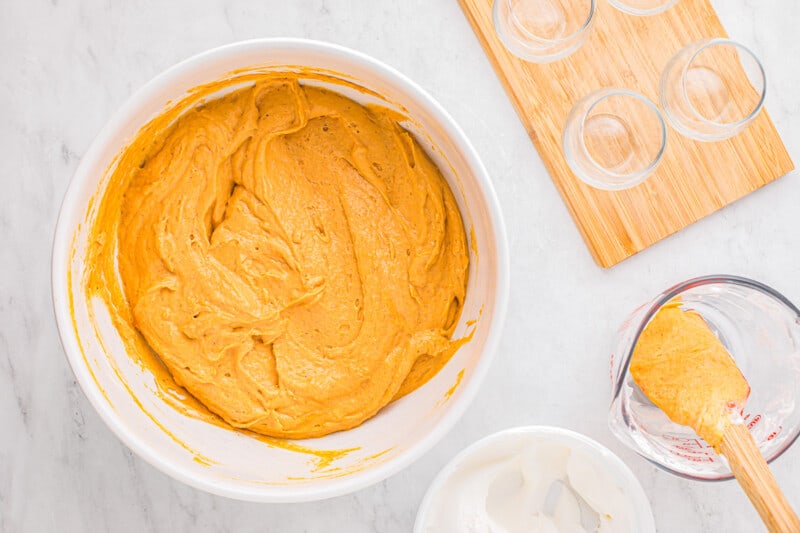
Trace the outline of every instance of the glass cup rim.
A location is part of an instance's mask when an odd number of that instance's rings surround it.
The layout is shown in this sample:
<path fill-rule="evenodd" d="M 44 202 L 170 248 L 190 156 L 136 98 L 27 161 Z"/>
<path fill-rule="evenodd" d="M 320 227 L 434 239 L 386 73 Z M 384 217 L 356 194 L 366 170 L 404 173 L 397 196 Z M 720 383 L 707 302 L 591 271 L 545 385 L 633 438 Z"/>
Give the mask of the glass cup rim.
<path fill-rule="evenodd" d="M 612 184 L 603 183 L 603 189 L 611 186 L 611 190 L 620 190 L 632 187 L 645 179 L 655 168 L 662 158 L 666 149 L 667 135 L 666 125 L 660 109 L 647 97 L 637 92 L 618 87 L 611 87 L 597 90 L 586 95 L 584 99 L 595 99 L 592 103 L 582 114 L 579 125 L 579 144 L 580 148 L 594 167 L 606 177 L 619 180 L 621 182 Z M 630 173 L 621 173 L 613 172 L 597 162 L 588 150 L 583 133 L 585 129 L 586 120 L 598 104 L 614 96 L 633 97 L 648 106 L 658 119 L 661 132 L 661 140 L 659 150 L 651 162 L 644 168 L 638 171 Z"/>
<path fill-rule="evenodd" d="M 647 9 L 643 9 L 633 8 L 624 3 L 622 0 L 609 0 L 609 3 L 617 9 L 627 14 L 635 16 L 650 16 L 662 13 L 675 6 L 679 0 L 667 0 L 660 6 Z"/>
<path fill-rule="evenodd" d="M 522 23 L 517 16 L 512 5 L 512 0 L 496 0 L 505 2 L 513 25 L 528 39 L 535 42 L 554 45 L 568 42 L 573 40 L 584 32 L 592 23 L 596 10 L 596 4 L 597 0 L 590 0 L 590 7 L 588 16 L 581 26 L 577 30 L 566 36 L 553 39 L 544 38 L 529 31 Z"/>
<path fill-rule="evenodd" d="M 743 44 L 728 38 L 715 37 L 699 40 L 689 44 L 685 48 L 696 46 L 703 43 L 698 49 L 693 52 L 684 65 L 681 72 L 681 89 L 682 95 L 695 118 L 701 122 L 718 128 L 735 129 L 749 122 L 760 112 L 764 105 L 767 87 L 767 81 L 764 68 L 760 60 L 751 49 Z M 762 86 L 758 103 L 746 116 L 734 122 L 720 122 L 706 118 L 699 112 L 689 97 L 686 84 L 688 70 L 699 54 L 713 46 L 726 45 L 735 47 L 743 51 L 754 60 L 761 78 Z"/>
<path fill-rule="evenodd" d="M 618 374 L 613 385 L 612 406 L 619 399 L 625 377 L 628 372 L 631 359 L 640 336 L 655 314 L 669 301 L 690 289 L 706 285 L 734 285 L 744 287 L 758 291 L 781 303 L 800 317 L 800 309 L 781 293 L 766 284 L 742 276 L 721 274 L 696 277 L 686 280 L 675 285 L 663 292 L 650 303 L 649 307 L 636 327 L 636 331 L 632 339 L 630 347 L 624 355 Z M 645 454 L 641 455 L 660 468 L 678 476 L 688 479 L 706 481 L 725 481 L 733 478 L 732 473 L 713 478 L 708 478 L 691 475 L 671 468 L 651 458 Z M 782 455 L 800 436 L 800 425 L 782 446 L 765 460 L 770 463 Z"/>

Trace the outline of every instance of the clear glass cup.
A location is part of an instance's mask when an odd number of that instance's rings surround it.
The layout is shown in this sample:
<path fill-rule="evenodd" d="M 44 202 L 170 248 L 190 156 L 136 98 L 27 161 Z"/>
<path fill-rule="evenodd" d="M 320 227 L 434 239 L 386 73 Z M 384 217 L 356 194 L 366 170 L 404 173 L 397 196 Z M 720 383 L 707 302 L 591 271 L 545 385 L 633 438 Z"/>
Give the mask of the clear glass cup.
<path fill-rule="evenodd" d="M 663 12 L 677 4 L 679 0 L 608 0 L 614 7 L 628 14 L 639 16 L 646 16 L 655 15 Z"/>
<path fill-rule="evenodd" d="M 539 63 L 552 62 L 567 56 L 579 48 L 587 37 L 594 21 L 597 0 L 494 0 L 493 9 L 493 18 L 495 29 L 501 41 L 508 50 L 524 60 Z"/>
<path fill-rule="evenodd" d="M 713 38 L 694 42 L 680 50 L 668 63 L 662 75 L 660 86 L 660 101 L 666 117 L 672 127 L 685 136 L 700 141 L 718 141 L 734 136 L 743 130 L 758 114 L 763 106 L 766 89 L 766 81 L 763 66 L 753 52 L 743 45 L 727 39 Z"/>
<path fill-rule="evenodd" d="M 577 103 L 567 117 L 562 136 L 562 146 L 567 163 L 578 178 L 596 188 L 607 190 L 619 190 L 631 187 L 643 181 L 657 168 L 666 147 L 666 127 L 660 112 L 653 102 L 642 95 L 625 89 L 615 88 L 606 88 L 592 92 Z"/>
<path fill-rule="evenodd" d="M 691 479 L 708 480 L 730 479 L 732 475 L 726 462 L 690 428 L 673 423 L 658 407 L 651 403 L 635 383 L 629 371 L 629 363 L 639 337 L 651 319 L 661 307 L 676 298 L 680 298 L 682 309 L 694 311 L 701 315 L 732 356 L 750 385 L 751 392 L 742 415 L 762 453 L 769 462 L 781 455 L 797 439 L 800 432 L 800 310 L 774 289 L 747 278 L 721 275 L 697 278 L 676 285 L 634 311 L 618 332 L 611 360 L 612 400 L 609 416 L 609 427 L 619 440 L 647 459 L 668 472 Z"/>

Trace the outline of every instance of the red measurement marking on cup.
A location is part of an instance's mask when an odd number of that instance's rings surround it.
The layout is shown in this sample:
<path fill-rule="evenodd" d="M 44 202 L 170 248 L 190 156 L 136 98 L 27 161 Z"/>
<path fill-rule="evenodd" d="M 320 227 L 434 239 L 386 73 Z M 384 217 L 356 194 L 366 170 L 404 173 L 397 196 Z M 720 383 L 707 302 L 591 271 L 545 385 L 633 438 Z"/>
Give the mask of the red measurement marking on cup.
<path fill-rule="evenodd" d="M 697 447 L 708 448 L 709 446 L 698 438 L 685 437 L 679 436 L 668 435 L 664 435 L 664 439 L 687 444 L 691 444 Z"/>
<path fill-rule="evenodd" d="M 759 423 L 762 418 L 761 414 L 757 414 L 751 418 L 753 419 L 748 421 L 751 415 L 747 414 L 744 418 L 744 421 L 747 422 L 747 426 L 748 430 L 751 430 L 755 425 Z"/>
<path fill-rule="evenodd" d="M 707 463 L 714 462 L 716 454 L 707 443 L 697 438 L 680 437 L 669 435 L 664 435 L 664 438 L 675 443 L 671 453 L 677 456 L 692 462 L 701 463 Z"/>
<path fill-rule="evenodd" d="M 680 457 L 685 460 L 697 463 L 709 463 L 714 462 L 714 458 L 710 454 L 694 455 L 687 454 L 678 452 L 673 452 L 675 456 Z"/>
<path fill-rule="evenodd" d="M 612 352 L 610 359 L 609 374 L 609 378 L 613 386 L 614 381 L 614 377 L 613 373 L 615 356 Z"/>
<path fill-rule="evenodd" d="M 766 438 L 767 441 L 770 441 L 777 437 L 783 429 L 782 426 L 778 426 L 778 429 L 769 434 Z"/>
<path fill-rule="evenodd" d="M 763 417 L 761 413 L 754 414 L 748 413 L 743 416 L 743 420 L 746 422 L 748 430 L 753 430 L 757 425 L 763 421 Z M 781 433 L 783 429 L 783 425 L 779 425 L 765 437 L 765 441 L 770 441 L 776 438 Z"/>
<path fill-rule="evenodd" d="M 675 456 L 694 463 L 714 463 L 717 459 L 717 452 L 703 440 L 697 438 L 669 435 L 663 435 L 664 439 L 673 442 L 670 452 Z M 748 431 L 764 422 L 764 418 L 762 414 L 742 413 L 743 420 L 747 425 Z M 783 426 L 779 426 L 766 436 L 762 442 L 767 442 L 776 438 L 782 432 Z"/>

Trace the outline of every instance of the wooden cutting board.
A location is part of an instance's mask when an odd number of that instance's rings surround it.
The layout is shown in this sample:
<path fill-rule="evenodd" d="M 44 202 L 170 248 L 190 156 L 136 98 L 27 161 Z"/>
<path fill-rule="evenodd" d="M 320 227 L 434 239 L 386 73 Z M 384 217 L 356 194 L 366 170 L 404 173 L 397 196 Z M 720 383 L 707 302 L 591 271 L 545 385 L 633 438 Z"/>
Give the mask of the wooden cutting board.
<path fill-rule="evenodd" d="M 793 170 L 793 164 L 769 116 L 763 110 L 744 132 L 726 141 L 707 143 L 692 141 L 669 127 L 666 152 L 657 171 L 643 183 L 626 191 L 610 192 L 595 189 L 578 180 L 567 166 L 561 147 L 561 132 L 567 114 L 577 100 L 595 89 L 616 86 L 636 90 L 658 103 L 658 86 L 662 70 L 670 58 L 686 44 L 705 37 L 726 37 L 726 33 L 708 0 L 682 0 L 674 7 L 657 16 L 637 17 L 622 13 L 603 0 L 598 0 L 595 25 L 584 46 L 566 58 L 546 65 L 525 62 L 508 52 L 498 38 L 492 23 L 492 0 L 458 0 L 465 14 L 493 65 L 593 256 L 601 267 L 610 267 L 707 215 Z"/>

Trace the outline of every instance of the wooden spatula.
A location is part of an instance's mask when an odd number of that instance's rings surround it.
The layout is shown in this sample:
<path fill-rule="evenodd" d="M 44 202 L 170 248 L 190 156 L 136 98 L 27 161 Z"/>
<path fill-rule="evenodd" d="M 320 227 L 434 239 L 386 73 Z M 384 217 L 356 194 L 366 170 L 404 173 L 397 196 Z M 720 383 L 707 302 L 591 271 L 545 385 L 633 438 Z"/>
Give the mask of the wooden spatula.
<path fill-rule="evenodd" d="M 770 532 L 800 533 L 800 520 L 788 502 L 746 426 L 738 423 L 731 423 L 725 428 L 719 448 L 720 453 L 725 456 L 734 475 Z"/>
<path fill-rule="evenodd" d="M 630 368 L 635 382 L 649 398 L 674 422 L 691 427 L 718 452 L 726 457 L 733 473 L 770 531 L 784 533 L 800 533 L 800 521 L 781 491 L 766 462 L 745 425 L 735 422 L 733 416 L 741 411 L 750 393 L 750 387 L 730 355 L 699 314 L 680 309 L 680 302 L 676 301 L 660 309 L 640 337 L 633 355 Z"/>

